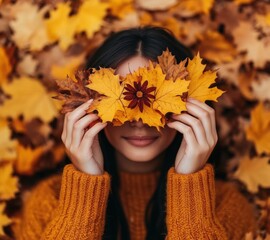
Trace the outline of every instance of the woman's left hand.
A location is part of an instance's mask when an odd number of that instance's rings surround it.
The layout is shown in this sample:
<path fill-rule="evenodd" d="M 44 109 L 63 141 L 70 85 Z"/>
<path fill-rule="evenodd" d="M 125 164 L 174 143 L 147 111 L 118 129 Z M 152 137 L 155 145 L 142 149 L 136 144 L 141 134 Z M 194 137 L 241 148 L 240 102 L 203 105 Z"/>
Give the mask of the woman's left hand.
<path fill-rule="evenodd" d="M 218 139 L 217 134 L 215 120 L 215 113 L 214 109 L 210 107 L 206 104 L 194 99 L 188 99 L 186 105 L 187 109 L 187 113 L 175 114 L 171 117 L 173 121 L 167 124 L 169 127 L 174 129 L 183 134 L 183 139 L 176 157 L 175 166 L 175 172 L 183 174 L 188 174 L 196 172 L 202 169 L 205 165 L 208 159 L 216 144 Z"/>

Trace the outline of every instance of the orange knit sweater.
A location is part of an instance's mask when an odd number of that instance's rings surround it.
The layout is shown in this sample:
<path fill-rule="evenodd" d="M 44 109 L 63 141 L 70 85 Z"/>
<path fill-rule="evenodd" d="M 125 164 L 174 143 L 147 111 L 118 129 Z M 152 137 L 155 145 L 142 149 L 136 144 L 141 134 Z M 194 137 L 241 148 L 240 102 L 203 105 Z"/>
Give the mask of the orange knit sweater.
<path fill-rule="evenodd" d="M 105 171 L 103 175 L 89 175 L 76 170 L 72 164 L 68 164 L 64 169 L 62 176 L 53 176 L 37 185 L 32 192 L 23 209 L 23 215 L 20 226 L 15 231 L 16 239 L 23 240 L 36 240 L 40 239 L 47 240 L 98 240 L 102 238 L 105 222 L 105 216 L 108 197 L 110 189 L 110 175 Z M 213 166 L 207 163 L 203 169 L 195 173 L 185 175 L 176 173 L 173 166 L 168 172 L 166 203 L 167 214 L 166 221 L 168 233 L 166 239 L 171 240 L 207 239 L 234 240 L 242 239 L 246 232 L 257 230 L 254 210 L 245 198 L 232 183 L 227 183 L 220 181 L 215 181 Z M 144 222 L 144 212 L 147 204 L 155 188 L 160 173 L 156 171 L 151 173 L 134 173 L 120 172 L 120 196 L 129 225 L 132 240 L 143 240 L 146 233 Z"/>

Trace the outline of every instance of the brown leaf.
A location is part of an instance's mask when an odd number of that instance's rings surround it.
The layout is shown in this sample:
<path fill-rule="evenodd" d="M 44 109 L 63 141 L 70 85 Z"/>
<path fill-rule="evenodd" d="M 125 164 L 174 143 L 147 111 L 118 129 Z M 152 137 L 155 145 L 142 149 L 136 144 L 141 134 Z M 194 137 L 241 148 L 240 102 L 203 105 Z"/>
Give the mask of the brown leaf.
<path fill-rule="evenodd" d="M 187 61 L 187 59 L 186 59 L 178 64 L 177 63 L 175 57 L 170 53 L 168 49 L 162 53 L 162 55 L 158 57 L 158 61 L 162 69 L 162 73 L 166 73 L 166 79 L 173 79 L 174 81 L 179 78 L 184 79 L 188 74 L 188 72 L 185 66 Z"/>
<path fill-rule="evenodd" d="M 60 100 L 62 100 L 64 103 L 62 107 L 61 113 L 63 113 L 64 114 L 73 110 L 80 105 L 84 103 L 90 99 L 93 98 L 94 94 L 90 89 L 86 88 L 86 86 L 89 82 L 88 81 L 88 77 L 91 73 L 87 70 L 83 71 L 77 72 L 76 76 L 76 80 L 71 79 L 73 78 L 68 77 L 64 80 L 60 80 L 56 79 L 56 82 L 59 88 L 58 92 L 59 94 L 55 97 L 53 98 Z"/>

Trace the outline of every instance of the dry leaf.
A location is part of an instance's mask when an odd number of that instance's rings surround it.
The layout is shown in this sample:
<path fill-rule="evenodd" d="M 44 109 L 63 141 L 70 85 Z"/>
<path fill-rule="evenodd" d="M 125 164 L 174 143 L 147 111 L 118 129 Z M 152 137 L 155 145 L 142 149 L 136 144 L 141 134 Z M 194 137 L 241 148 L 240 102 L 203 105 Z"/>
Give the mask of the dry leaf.
<path fill-rule="evenodd" d="M 10 225 L 12 221 L 11 220 L 11 219 L 7 217 L 4 213 L 4 209 L 6 208 L 6 204 L 4 203 L 0 203 L 0 236 L 4 236 L 5 234 L 3 228 L 4 227 Z"/>
<path fill-rule="evenodd" d="M 56 99 L 60 100 L 64 102 L 62 108 L 61 113 L 63 113 L 64 114 L 73 110 L 80 105 L 92 98 L 94 98 L 94 94 L 85 86 L 89 83 L 88 79 L 90 72 L 88 71 L 79 71 L 81 72 L 77 72 L 75 80 L 69 77 L 68 78 L 64 80 L 60 80 L 56 79 L 56 82 L 59 88 L 58 92 L 59 92 L 58 96 L 54 97 Z"/>
<path fill-rule="evenodd" d="M 209 14 L 210 11 L 213 6 L 214 2 L 214 0 L 199 0 L 195 1 L 191 0 L 181 0 L 176 7 L 177 7 L 179 11 L 186 11 L 193 15 L 200 13 Z"/>
<path fill-rule="evenodd" d="M 242 22 L 244 21 L 240 22 L 239 26 L 233 30 L 232 29 L 232 34 L 238 50 L 246 52 L 246 60 L 248 61 L 252 61 L 256 67 L 263 68 L 268 60 L 269 62 L 270 60 L 270 41 L 263 41 L 263 39 L 259 40 L 260 34 L 253 26 L 253 25 L 248 22 Z"/>
<path fill-rule="evenodd" d="M 109 9 L 110 7 L 111 13 L 112 15 L 117 17 L 121 19 L 123 19 L 128 15 L 134 12 L 135 12 L 135 10 L 133 4 L 133 0 L 107 0 L 106 2 L 110 4 Z"/>
<path fill-rule="evenodd" d="M 255 98 L 261 101 L 270 100 L 270 93 L 269 95 L 270 89 L 270 78 L 269 74 L 265 74 L 261 73 L 262 74 L 257 74 L 256 79 L 258 81 L 253 81 L 251 84 L 252 91 Z"/>
<path fill-rule="evenodd" d="M 86 0 L 84 1 L 83 1 L 76 16 L 76 32 L 79 33 L 83 31 L 87 33 L 86 34 L 88 38 L 92 38 L 95 32 L 99 30 L 101 27 L 103 23 L 103 19 L 106 15 L 109 4 L 102 2 L 98 0 Z"/>
<path fill-rule="evenodd" d="M 158 62 L 161 68 L 163 73 L 166 73 L 166 79 L 171 79 L 175 80 L 179 78 L 182 79 L 184 79 L 188 74 L 188 72 L 185 66 L 186 62 L 186 60 L 182 61 L 178 64 L 174 56 L 170 53 L 168 49 L 167 50 L 163 52 L 161 56 L 158 56 Z"/>
<path fill-rule="evenodd" d="M 269 157 L 256 157 L 251 159 L 247 156 L 245 156 L 240 160 L 240 164 L 237 170 L 234 175 L 234 177 L 238 179 L 244 183 L 247 187 L 247 188 L 251 193 L 255 193 L 259 191 L 259 186 L 263 187 L 268 188 L 270 187 L 270 173 L 269 175 L 270 170 Z"/>
<path fill-rule="evenodd" d="M 155 99 L 153 103 L 153 109 L 160 111 L 164 115 L 169 112 L 176 113 L 180 113 L 187 109 L 181 97 L 186 91 L 187 93 L 190 82 L 182 79 L 180 77 L 176 79 L 170 80 L 166 80 L 166 75 L 162 71 L 161 67 L 158 64 L 154 69 L 150 63 L 149 71 L 142 75 L 147 79 L 154 82 L 153 86 L 156 86 Z"/>
<path fill-rule="evenodd" d="M 206 66 L 206 65 L 202 64 L 202 58 L 200 58 L 199 53 L 191 60 L 189 59 L 187 67 L 189 74 L 187 78 L 188 80 L 192 80 L 190 82 L 188 93 L 188 96 L 196 99 L 203 102 L 207 100 L 217 101 L 217 98 L 221 96 L 224 92 L 216 87 L 213 87 L 209 88 L 211 85 L 215 83 L 216 76 L 216 72 L 208 70 L 210 71 L 203 72 Z"/>
<path fill-rule="evenodd" d="M 59 40 L 59 44 L 62 49 L 65 50 L 72 44 L 74 43 L 74 35 L 77 33 L 86 32 L 88 38 L 91 38 L 95 32 L 99 30 L 102 25 L 108 6 L 108 4 L 100 2 L 99 0 L 87 0 L 83 1 L 76 14 L 71 16 L 70 17 L 71 8 L 69 3 L 59 3 L 56 10 L 50 12 L 50 19 L 46 20 L 46 24 L 48 32 L 50 39 L 54 41 Z"/>
<path fill-rule="evenodd" d="M 241 4 L 249 4 L 253 2 L 255 0 L 234 0 L 234 2 L 240 5 Z"/>
<path fill-rule="evenodd" d="M 215 62 L 217 63 L 226 62 L 231 62 L 234 58 L 236 55 L 236 51 L 233 45 L 228 41 L 224 38 L 224 36 L 219 33 L 215 31 L 208 30 L 202 35 L 200 37 L 201 42 L 199 46 L 198 50 L 202 56 L 202 57 Z"/>
<path fill-rule="evenodd" d="M 51 41 L 55 41 L 59 40 L 59 45 L 61 49 L 66 50 L 74 41 L 74 36 L 76 29 L 76 24 L 75 17 L 70 17 L 71 8 L 69 2 L 64 2 L 66 3 L 61 3 L 57 4 L 57 6 L 55 10 L 50 11 L 50 18 L 45 21 L 46 26 L 48 34 L 49 37 Z"/>
<path fill-rule="evenodd" d="M 265 108 L 262 102 L 260 102 L 251 112 L 251 122 L 249 126 L 247 127 L 246 131 L 246 135 L 247 139 L 251 141 L 255 144 L 256 150 L 259 154 L 266 153 L 270 153 L 270 111 Z"/>
<path fill-rule="evenodd" d="M 18 192 L 18 178 L 13 176 L 12 177 L 13 169 L 13 164 L 11 163 L 6 163 L 8 164 L 0 165 L 0 173 L 1 171 L 0 180 L 0 200 L 7 200 L 11 199 L 15 197 L 15 193 Z"/>
<path fill-rule="evenodd" d="M 136 0 L 137 3 L 140 8 L 147 10 L 165 10 L 177 4 L 177 0 L 165 0 L 167 1 L 159 0 L 146 0 L 148 1 L 142 0 Z"/>
<path fill-rule="evenodd" d="M 140 25 L 144 25 L 145 26 L 149 25 L 161 27 L 165 28 L 169 30 L 174 33 L 175 36 L 178 37 L 184 32 L 184 27 L 173 15 L 173 14 L 168 16 L 163 14 L 164 13 L 156 14 L 154 16 L 147 12 L 144 12 L 140 14 Z"/>
<path fill-rule="evenodd" d="M 44 7 L 43 9 L 39 10 L 37 6 L 28 2 L 17 2 L 15 6 L 14 14 L 16 18 L 10 24 L 14 32 L 12 39 L 14 40 L 19 48 L 29 48 L 34 51 L 36 50 L 40 50 L 46 45 L 50 43 L 45 26 L 44 21 L 44 15 L 48 8 Z"/>
<path fill-rule="evenodd" d="M 46 153 L 50 150 L 51 150 L 53 145 L 52 141 L 47 141 L 46 145 L 41 146 L 33 149 L 30 147 L 26 147 L 20 144 L 19 144 L 17 148 L 17 152 L 18 156 L 14 164 L 15 164 L 15 169 L 16 173 L 24 175 L 30 175 L 34 174 L 40 158 Z"/>
<path fill-rule="evenodd" d="M 83 60 L 83 56 L 76 56 L 78 57 L 70 58 L 69 60 L 64 66 L 54 65 L 52 66 L 51 71 L 51 75 L 55 78 L 61 80 L 63 80 L 67 78 L 67 76 L 72 77 L 70 78 L 75 79 L 75 73 L 79 66 L 80 65 L 82 64 Z"/>
<path fill-rule="evenodd" d="M 0 84 L 4 83 L 7 79 L 7 78 L 10 73 L 12 69 L 8 57 L 4 48 L 0 47 Z"/>
<path fill-rule="evenodd" d="M 0 117 L 11 117 L 16 118 L 22 114 L 26 120 L 30 120 L 35 117 L 41 118 L 44 122 L 50 122 L 53 118 L 58 116 L 58 112 L 52 101 L 45 88 L 38 80 L 26 77 L 22 77 L 17 79 L 13 79 L 13 82 L 9 84 L 5 84 L 2 86 L 5 93 L 10 95 L 11 99 L 6 100 L 1 107 Z"/>
<path fill-rule="evenodd" d="M 17 155 L 16 150 L 17 144 L 17 140 L 13 139 L 11 139 L 11 131 L 6 121 L 4 120 L 0 120 L 0 137 L 1 135 L 0 142 L 0 162 L 2 161 L 9 160 L 13 160 L 15 159 Z"/>
<path fill-rule="evenodd" d="M 21 75 L 25 75 L 34 76 L 36 72 L 36 70 L 38 63 L 36 59 L 34 59 L 32 55 L 28 54 L 26 54 L 22 60 L 23 61 L 20 61 L 17 67 L 17 72 Z"/>

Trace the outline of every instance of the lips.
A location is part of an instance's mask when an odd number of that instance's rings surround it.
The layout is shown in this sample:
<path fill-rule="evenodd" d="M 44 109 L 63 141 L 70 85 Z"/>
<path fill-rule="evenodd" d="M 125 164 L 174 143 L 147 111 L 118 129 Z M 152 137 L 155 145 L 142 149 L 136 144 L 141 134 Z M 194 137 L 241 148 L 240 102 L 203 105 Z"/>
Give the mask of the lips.
<path fill-rule="evenodd" d="M 128 143 L 134 146 L 139 147 L 144 147 L 149 145 L 153 143 L 153 142 L 157 140 L 158 136 L 129 136 L 127 137 L 123 137 Z"/>

